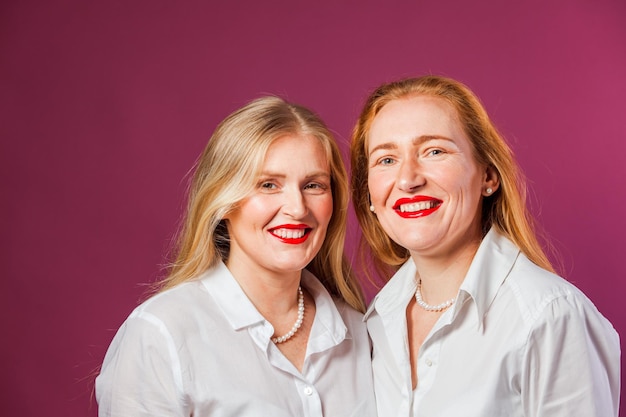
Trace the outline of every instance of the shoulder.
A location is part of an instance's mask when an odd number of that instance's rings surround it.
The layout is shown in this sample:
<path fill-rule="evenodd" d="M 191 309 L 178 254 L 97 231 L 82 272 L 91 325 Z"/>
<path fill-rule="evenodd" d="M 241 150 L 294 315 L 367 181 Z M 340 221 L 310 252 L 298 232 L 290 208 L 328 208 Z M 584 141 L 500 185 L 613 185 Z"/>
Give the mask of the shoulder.
<path fill-rule="evenodd" d="M 504 236 L 492 229 L 484 239 L 466 278 L 474 286 L 464 283 L 474 292 L 480 294 L 494 294 L 496 302 L 507 303 L 512 303 L 512 307 L 517 307 L 524 322 L 529 324 L 537 320 L 551 308 L 554 314 L 572 314 L 576 312 L 592 312 L 597 313 L 597 309 L 584 293 L 567 280 L 535 264 L 524 255 L 514 243 Z M 490 303 L 492 299 L 485 300 Z"/>
<path fill-rule="evenodd" d="M 510 273 L 505 282 L 515 294 L 521 306 L 531 314 L 535 314 L 542 310 L 545 306 L 559 299 L 568 298 L 585 303 L 590 303 L 587 297 L 575 286 L 563 278 L 538 266 L 532 262 L 524 255 L 520 254 L 516 260 Z"/>
<path fill-rule="evenodd" d="M 175 287 L 154 295 L 136 307 L 128 318 L 144 318 L 152 316 L 165 320 L 169 317 L 174 317 L 183 315 L 191 309 L 196 308 L 202 301 L 206 299 L 208 294 L 201 283 L 201 281 L 197 279 L 180 284 Z"/>
<path fill-rule="evenodd" d="M 202 328 L 210 328 L 216 325 L 215 322 L 221 318 L 215 299 L 218 294 L 210 293 L 203 281 L 211 278 L 210 272 L 196 278 L 154 295 L 135 308 L 124 322 L 125 327 L 139 333 L 147 333 L 156 332 L 171 338 L 184 338 L 188 334 Z"/>
<path fill-rule="evenodd" d="M 612 326 L 587 296 L 573 284 L 565 279 L 534 264 L 521 253 L 513 267 L 510 274 L 505 283 L 513 293 L 523 319 L 530 327 L 535 328 L 546 325 L 553 326 L 558 323 L 569 326 L 591 326 L 604 329 L 608 332 L 614 331 Z"/>

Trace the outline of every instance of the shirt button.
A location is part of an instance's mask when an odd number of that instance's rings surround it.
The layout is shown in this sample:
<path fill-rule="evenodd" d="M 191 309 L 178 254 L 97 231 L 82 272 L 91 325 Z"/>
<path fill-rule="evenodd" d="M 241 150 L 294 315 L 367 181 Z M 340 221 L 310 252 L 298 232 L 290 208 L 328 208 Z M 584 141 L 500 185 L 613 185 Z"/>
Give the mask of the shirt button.
<path fill-rule="evenodd" d="M 304 390 L 304 392 L 307 396 L 311 396 L 313 393 L 313 389 L 311 387 L 307 386 Z"/>
<path fill-rule="evenodd" d="M 430 359 L 426 359 L 425 362 L 428 367 L 430 367 L 434 364 L 433 363 Z"/>

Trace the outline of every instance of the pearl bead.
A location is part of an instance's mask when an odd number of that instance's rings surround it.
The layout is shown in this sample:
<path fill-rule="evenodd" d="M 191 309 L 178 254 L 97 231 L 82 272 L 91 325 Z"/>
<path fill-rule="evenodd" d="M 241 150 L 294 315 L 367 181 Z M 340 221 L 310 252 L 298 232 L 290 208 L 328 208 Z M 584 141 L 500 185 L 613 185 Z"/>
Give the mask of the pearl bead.
<path fill-rule="evenodd" d="M 298 315 L 296 321 L 289 332 L 284 335 L 277 337 L 271 338 L 272 342 L 277 344 L 282 343 L 292 338 L 301 326 L 303 321 L 305 309 L 303 292 L 301 286 L 299 286 L 298 291 L 299 294 L 298 299 Z"/>
<path fill-rule="evenodd" d="M 436 305 L 431 305 L 427 303 L 422 299 L 421 290 L 421 279 L 417 284 L 415 295 L 416 301 L 418 305 L 426 311 L 435 312 L 443 311 L 449 307 L 455 302 L 456 298 L 455 297 L 444 302 Z"/>

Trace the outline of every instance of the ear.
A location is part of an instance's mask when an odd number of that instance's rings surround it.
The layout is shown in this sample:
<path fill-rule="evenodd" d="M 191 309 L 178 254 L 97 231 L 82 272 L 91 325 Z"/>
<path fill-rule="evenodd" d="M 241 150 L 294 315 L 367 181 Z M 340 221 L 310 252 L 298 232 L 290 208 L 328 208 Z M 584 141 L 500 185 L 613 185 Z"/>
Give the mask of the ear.
<path fill-rule="evenodd" d="M 498 174 L 495 168 L 491 164 L 485 168 L 485 172 L 483 182 L 482 194 L 484 197 L 488 197 L 494 194 L 498 190 L 500 183 L 500 179 Z"/>

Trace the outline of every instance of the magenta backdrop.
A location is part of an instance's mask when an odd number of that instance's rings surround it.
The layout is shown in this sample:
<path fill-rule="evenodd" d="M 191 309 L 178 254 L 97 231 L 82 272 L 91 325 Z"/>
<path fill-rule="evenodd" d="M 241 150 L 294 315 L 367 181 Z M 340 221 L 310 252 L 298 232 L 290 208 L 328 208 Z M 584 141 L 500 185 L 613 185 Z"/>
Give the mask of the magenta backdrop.
<path fill-rule="evenodd" d="M 322 115 L 344 146 L 366 93 L 379 83 L 404 76 L 436 73 L 456 77 L 475 89 L 511 144 L 532 184 L 532 207 L 562 255 L 566 276 L 587 293 L 623 337 L 626 333 L 624 298 L 626 286 L 619 257 L 624 256 L 626 178 L 626 2 L 619 0 L 497 1 L 388 1 L 384 7 L 364 1 L 222 1 L 218 2 L 104 1 L 4 1 L 0 7 L 0 155 L 2 252 L 2 365 L 0 415 L 96 416 L 91 392 L 93 376 L 115 331 L 146 290 L 145 284 L 159 277 L 165 254 L 181 214 L 187 173 L 218 121 L 237 107 L 263 93 L 274 93 L 311 107 Z M 350 255 L 354 253 L 355 222 L 351 219 Z"/>

